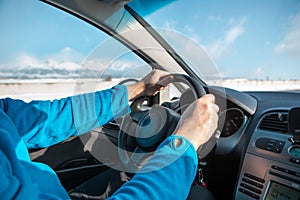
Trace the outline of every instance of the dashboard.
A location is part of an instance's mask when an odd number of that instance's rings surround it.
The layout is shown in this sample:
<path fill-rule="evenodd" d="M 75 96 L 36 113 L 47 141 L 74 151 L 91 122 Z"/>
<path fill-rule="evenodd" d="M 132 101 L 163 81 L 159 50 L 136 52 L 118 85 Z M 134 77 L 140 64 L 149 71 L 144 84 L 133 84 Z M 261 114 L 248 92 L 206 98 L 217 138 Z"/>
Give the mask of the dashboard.
<path fill-rule="evenodd" d="M 210 162 L 207 178 L 213 193 L 217 199 L 226 199 L 249 200 L 253 199 L 274 200 L 289 199 L 300 200 L 300 143 L 293 143 L 293 136 L 289 129 L 289 111 L 293 108 L 300 107 L 300 93 L 286 92 L 254 92 L 242 93 L 228 89 L 225 90 L 226 95 L 222 95 L 219 91 L 214 89 L 210 91 L 220 99 L 217 103 L 222 104 L 226 98 L 226 105 L 221 106 L 221 110 L 219 120 L 219 129 L 221 129 L 221 137 L 217 144 L 215 151 L 215 155 Z M 222 195 L 218 196 L 217 191 L 220 192 L 220 189 L 233 191 L 233 196 L 222 191 Z M 300 124 L 300 114 L 296 119 L 296 124 Z M 217 185 L 215 182 L 221 182 Z"/>
<path fill-rule="evenodd" d="M 238 181 L 236 185 L 235 199 L 264 199 L 268 200 L 291 199 L 300 200 L 300 164 L 299 143 L 293 143 L 290 127 L 289 112 L 292 108 L 300 107 L 300 94 L 283 92 L 276 93 L 268 92 L 260 92 L 255 93 L 249 93 L 258 100 L 258 109 L 255 115 L 254 124 L 255 126 L 248 145 L 241 167 Z M 300 119 L 300 114 L 296 119 L 299 125 Z"/>

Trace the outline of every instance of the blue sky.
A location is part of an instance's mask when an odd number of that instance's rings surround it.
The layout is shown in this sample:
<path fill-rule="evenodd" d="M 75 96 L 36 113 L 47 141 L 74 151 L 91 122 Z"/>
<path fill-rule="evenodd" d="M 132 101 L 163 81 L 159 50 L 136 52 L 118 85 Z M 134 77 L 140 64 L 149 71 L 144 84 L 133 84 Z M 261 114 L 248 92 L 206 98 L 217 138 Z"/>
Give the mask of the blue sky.
<path fill-rule="evenodd" d="M 222 0 L 200 1 L 191 1 L 177 1 L 169 7 L 164 7 L 158 12 L 149 17 L 150 24 L 155 24 L 159 27 L 174 29 L 187 35 L 192 38 L 205 48 L 207 52 L 214 61 L 219 69 L 225 76 L 230 77 L 260 78 L 264 79 L 267 77 L 274 79 L 299 79 L 300 75 L 300 0 L 262 0 L 240 1 L 236 0 L 226 1 Z M 163 20 L 165 16 L 173 16 L 171 18 Z M 179 11 L 174 15 L 174 10 Z"/>
<path fill-rule="evenodd" d="M 214 0 L 208 1 L 186 0 L 178 0 L 145 17 L 153 26 L 176 30 L 190 37 L 202 46 L 214 61 L 224 77 L 245 78 L 259 78 L 264 79 L 268 77 L 272 79 L 299 79 L 300 69 L 300 0 L 257 0 L 245 1 L 235 0 L 228 1 Z M 92 49 L 107 37 L 91 26 L 76 19 L 41 2 L 33 0 L 0 0 L 0 22 L 1 32 L 0 67 L 19 66 L 23 63 L 26 66 L 47 66 L 51 63 L 60 65 L 74 63 L 79 65 Z M 55 58 L 59 63 L 54 62 Z"/>
<path fill-rule="evenodd" d="M 0 40 L 2 48 L 0 50 L 0 59 L 4 62 L 11 60 L 20 55 L 30 55 L 36 58 L 40 58 L 49 54 L 57 55 L 62 51 L 72 50 L 73 51 L 84 55 L 97 45 L 101 41 L 105 38 L 97 29 L 68 14 L 37 0 L 0 0 L 0 18 L 1 36 Z"/>

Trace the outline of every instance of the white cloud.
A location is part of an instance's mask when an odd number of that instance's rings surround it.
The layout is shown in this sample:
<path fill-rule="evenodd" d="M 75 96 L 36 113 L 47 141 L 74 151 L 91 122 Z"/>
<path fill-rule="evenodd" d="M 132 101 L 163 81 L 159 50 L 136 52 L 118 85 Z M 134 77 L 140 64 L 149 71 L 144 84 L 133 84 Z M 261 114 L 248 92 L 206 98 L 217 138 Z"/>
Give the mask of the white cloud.
<path fill-rule="evenodd" d="M 71 71 L 80 69 L 81 67 L 81 65 L 77 63 L 73 62 L 63 62 L 61 63 L 60 63 L 54 66 L 56 67 L 53 68 L 59 69 L 63 69 Z"/>
<path fill-rule="evenodd" d="M 227 32 L 225 36 L 224 41 L 229 44 L 233 43 L 238 37 L 244 33 L 244 27 L 241 25 L 237 25 L 235 26 L 231 29 L 228 31 Z"/>
<path fill-rule="evenodd" d="M 74 50 L 68 47 L 66 47 L 60 51 L 55 54 L 45 56 L 41 58 L 36 58 L 38 57 L 28 54 L 24 53 L 17 56 L 16 57 L 15 59 L 10 61 L 2 66 L 12 68 L 18 68 L 22 69 L 27 68 L 35 68 L 52 69 L 56 68 L 57 69 L 76 70 L 80 68 L 83 57 L 81 54 Z"/>
<path fill-rule="evenodd" d="M 300 12 L 298 12 L 295 16 L 291 18 L 290 28 L 288 28 L 288 30 L 281 42 L 275 47 L 274 52 L 277 54 L 285 54 L 293 57 L 297 59 L 300 59 Z"/>
<path fill-rule="evenodd" d="M 44 62 L 31 55 L 25 54 L 20 54 L 20 55 L 16 57 L 16 59 L 11 62 L 8 64 L 6 64 L 10 67 L 25 68 L 43 68 L 47 67 L 47 64 Z"/>
<path fill-rule="evenodd" d="M 207 45 L 205 45 L 205 48 L 208 52 L 210 56 L 214 59 L 216 59 L 220 57 L 229 52 L 231 45 L 245 32 L 244 25 L 247 20 L 246 18 L 241 19 L 237 24 L 233 25 L 233 24 L 235 20 L 232 18 L 230 18 L 228 23 L 234 26 L 232 26 L 226 31 L 225 32 L 223 36 L 216 39 L 214 41 Z"/>

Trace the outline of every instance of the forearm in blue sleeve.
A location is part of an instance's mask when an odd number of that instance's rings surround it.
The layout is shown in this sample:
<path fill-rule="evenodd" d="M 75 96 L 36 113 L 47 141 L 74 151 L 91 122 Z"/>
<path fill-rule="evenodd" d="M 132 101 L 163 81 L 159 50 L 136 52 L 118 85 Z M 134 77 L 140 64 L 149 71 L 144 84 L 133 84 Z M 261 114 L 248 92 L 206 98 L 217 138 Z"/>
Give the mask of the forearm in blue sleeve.
<path fill-rule="evenodd" d="M 26 103 L 20 100 L 7 99 L 1 100 L 0 105 L 4 111 L 11 119 L 17 128 L 20 135 L 25 142 L 28 148 L 35 148 L 46 147 L 62 141 L 72 136 L 78 135 L 89 131 L 106 123 L 123 115 L 128 113 L 130 110 L 128 106 L 128 96 L 126 86 L 117 86 L 112 89 L 105 90 L 97 92 L 70 97 L 52 101 L 33 101 L 29 103 Z"/>
<path fill-rule="evenodd" d="M 197 156 L 194 148 L 189 141 L 182 137 L 176 136 L 170 136 L 161 144 L 155 154 L 135 176 L 130 181 L 125 184 L 117 191 L 114 194 L 110 199 L 111 200 L 141 199 L 145 200 L 166 199 L 186 199 L 188 195 L 191 185 L 195 177 L 197 168 Z M 176 148 L 175 142 L 176 138 L 182 140 L 181 144 Z"/>

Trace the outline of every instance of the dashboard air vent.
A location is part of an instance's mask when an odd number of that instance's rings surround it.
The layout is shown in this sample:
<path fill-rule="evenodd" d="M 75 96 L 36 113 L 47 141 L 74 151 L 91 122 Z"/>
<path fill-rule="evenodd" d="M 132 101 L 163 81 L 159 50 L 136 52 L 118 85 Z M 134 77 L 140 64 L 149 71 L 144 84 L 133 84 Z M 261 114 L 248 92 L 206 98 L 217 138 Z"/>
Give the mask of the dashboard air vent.
<path fill-rule="evenodd" d="M 261 122 L 259 126 L 260 129 L 273 131 L 285 133 L 288 133 L 288 125 L 287 116 L 288 116 L 287 112 L 275 112 L 277 113 L 272 113 L 265 115 Z"/>

